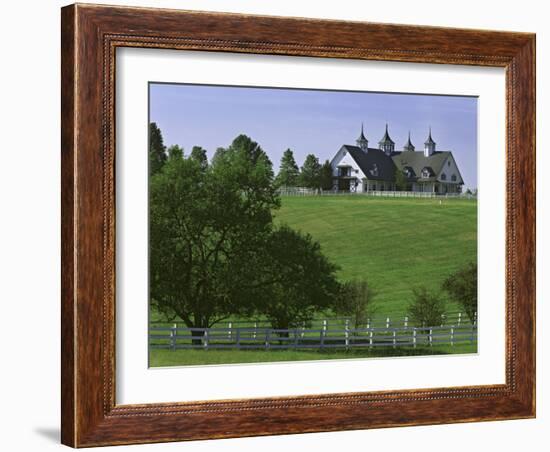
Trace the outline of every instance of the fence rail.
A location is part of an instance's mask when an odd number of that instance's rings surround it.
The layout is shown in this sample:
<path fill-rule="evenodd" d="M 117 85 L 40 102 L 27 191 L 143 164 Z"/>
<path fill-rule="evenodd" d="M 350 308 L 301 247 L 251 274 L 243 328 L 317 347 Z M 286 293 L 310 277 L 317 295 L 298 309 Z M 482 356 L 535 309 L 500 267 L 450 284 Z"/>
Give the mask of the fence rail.
<path fill-rule="evenodd" d="M 471 199 L 477 199 L 477 196 L 473 194 L 459 193 L 445 193 L 427 192 L 405 191 L 382 191 L 376 190 L 353 192 L 348 191 L 328 190 L 314 189 L 299 187 L 283 187 L 277 190 L 281 196 L 337 196 L 354 195 L 361 196 L 384 197 L 392 197 L 423 198 L 448 198 Z"/>
<path fill-rule="evenodd" d="M 408 316 L 401 313 L 388 313 L 384 315 L 373 316 L 367 319 L 364 326 L 368 329 L 374 328 L 411 327 L 420 325 L 415 325 Z M 316 318 L 301 326 L 305 327 L 326 329 L 352 327 L 353 323 L 352 319 L 348 317 L 333 317 L 331 318 Z M 441 322 L 436 326 L 450 326 L 477 325 L 477 313 L 473 313 L 473 320 L 464 312 L 455 311 L 446 313 L 441 316 Z M 271 324 L 266 319 L 233 319 L 224 323 L 229 329 L 236 328 L 270 328 Z M 158 321 L 152 321 L 151 326 L 173 326 L 174 322 Z"/>
<path fill-rule="evenodd" d="M 321 328 L 311 329 L 302 328 L 284 329 L 240 327 L 236 328 L 181 328 L 176 326 L 168 327 L 150 327 L 149 332 L 149 348 L 174 350 L 183 349 L 240 349 L 261 349 L 265 350 L 276 349 L 340 349 L 384 347 L 409 347 L 441 345 L 455 345 L 461 343 L 477 343 L 477 327 L 473 325 L 453 326 L 418 327 L 366 328 L 352 329 L 348 327 L 330 330 Z"/>

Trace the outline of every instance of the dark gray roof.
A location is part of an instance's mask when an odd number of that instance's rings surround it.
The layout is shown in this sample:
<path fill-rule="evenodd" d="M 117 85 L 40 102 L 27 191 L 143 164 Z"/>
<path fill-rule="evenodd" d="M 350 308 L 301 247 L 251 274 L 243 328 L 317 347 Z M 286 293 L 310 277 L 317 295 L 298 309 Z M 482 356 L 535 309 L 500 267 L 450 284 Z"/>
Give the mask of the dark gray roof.
<path fill-rule="evenodd" d="M 382 151 L 378 149 L 370 148 L 365 152 L 356 146 L 348 145 L 344 145 L 343 148 L 350 153 L 368 179 L 373 180 L 377 180 L 394 181 L 396 168 L 391 156 L 388 156 Z"/>
<path fill-rule="evenodd" d="M 411 167 L 419 180 L 433 180 L 441 171 L 446 160 L 452 153 L 448 151 L 439 151 L 435 152 L 427 158 L 422 151 L 405 151 L 403 152 L 397 152 L 392 155 L 393 162 L 398 168 L 403 169 L 406 167 Z M 423 168 L 427 168 L 430 170 L 431 178 L 421 178 Z"/>
<path fill-rule="evenodd" d="M 412 151 L 394 152 L 390 157 L 379 149 L 369 148 L 366 153 L 357 146 L 347 145 L 342 146 L 352 156 L 368 179 L 373 180 L 381 180 L 393 182 L 395 179 L 395 172 L 397 168 L 403 170 L 408 167 L 413 171 L 409 180 L 428 181 L 436 180 L 436 176 L 441 172 L 448 157 L 453 154 L 449 151 L 440 151 L 434 152 L 431 156 L 426 157 L 423 151 Z M 430 172 L 430 177 L 426 178 L 422 178 L 422 169 L 427 168 Z M 459 173 L 457 177 L 461 177 Z"/>

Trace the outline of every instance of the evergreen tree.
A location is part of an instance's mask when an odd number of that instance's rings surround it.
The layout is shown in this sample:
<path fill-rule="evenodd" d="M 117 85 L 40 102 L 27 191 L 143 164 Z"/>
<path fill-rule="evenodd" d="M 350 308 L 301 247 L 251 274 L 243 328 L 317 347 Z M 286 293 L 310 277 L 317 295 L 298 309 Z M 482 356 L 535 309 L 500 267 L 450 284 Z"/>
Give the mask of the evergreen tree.
<path fill-rule="evenodd" d="M 300 172 L 299 173 L 299 168 L 295 161 L 293 153 L 291 149 L 287 149 L 284 153 L 281 159 L 279 172 L 276 178 L 276 184 L 279 186 L 288 186 L 290 187 L 295 186 L 298 184 Z"/>
<path fill-rule="evenodd" d="M 162 134 L 160 130 L 155 122 L 149 124 L 149 171 L 150 175 L 156 174 L 162 167 L 167 160 L 166 147 L 164 144 Z"/>
<path fill-rule="evenodd" d="M 332 167 L 329 161 L 327 159 L 320 169 L 320 188 L 324 190 L 331 190 L 333 187 L 333 174 Z"/>
<path fill-rule="evenodd" d="M 300 180 L 300 184 L 305 187 L 310 188 L 320 188 L 320 172 L 321 166 L 317 157 L 312 154 L 308 154 L 301 169 Z"/>

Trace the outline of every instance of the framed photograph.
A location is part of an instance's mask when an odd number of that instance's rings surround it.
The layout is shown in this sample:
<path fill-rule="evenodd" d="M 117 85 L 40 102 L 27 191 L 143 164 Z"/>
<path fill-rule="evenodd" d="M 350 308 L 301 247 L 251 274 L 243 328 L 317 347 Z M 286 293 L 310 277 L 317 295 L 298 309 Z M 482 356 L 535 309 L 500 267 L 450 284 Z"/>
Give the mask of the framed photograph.
<path fill-rule="evenodd" d="M 535 417 L 535 38 L 534 34 L 75 4 L 62 8 L 62 443 L 78 447 L 523 418 Z"/>

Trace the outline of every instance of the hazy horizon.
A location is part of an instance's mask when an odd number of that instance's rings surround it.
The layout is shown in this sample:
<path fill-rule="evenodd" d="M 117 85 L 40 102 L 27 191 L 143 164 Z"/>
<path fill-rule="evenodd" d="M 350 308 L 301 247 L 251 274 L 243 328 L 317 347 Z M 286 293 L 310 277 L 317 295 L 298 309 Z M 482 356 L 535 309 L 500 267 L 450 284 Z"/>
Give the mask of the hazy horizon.
<path fill-rule="evenodd" d="M 246 134 L 259 144 L 270 157 L 277 173 L 282 154 L 288 148 L 292 149 L 298 166 L 302 165 L 307 154 L 314 153 L 322 162 L 333 157 L 343 144 L 355 144 L 363 123 L 369 147 L 377 148 L 388 122 L 390 136 L 395 142 L 396 151 L 402 150 L 410 130 L 412 142 L 418 151 L 422 150 L 430 126 L 439 151 L 452 151 L 465 183 L 463 188 L 477 188 L 477 97 L 318 90 L 149 83 L 149 119 L 161 129 L 166 147 L 177 143 L 187 155 L 196 144 L 205 148 L 210 159 L 218 147 L 227 147 L 238 134 Z"/>

